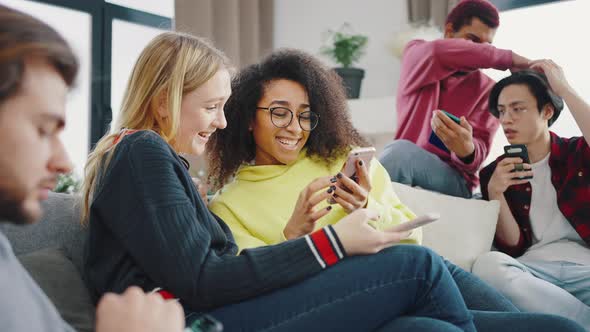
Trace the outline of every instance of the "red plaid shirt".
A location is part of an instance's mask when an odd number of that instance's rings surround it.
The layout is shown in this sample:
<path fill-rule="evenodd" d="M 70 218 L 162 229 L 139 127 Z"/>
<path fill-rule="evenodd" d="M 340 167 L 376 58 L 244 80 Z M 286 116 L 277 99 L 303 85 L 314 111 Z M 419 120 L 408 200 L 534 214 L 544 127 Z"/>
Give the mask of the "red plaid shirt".
<path fill-rule="evenodd" d="M 552 183 L 556 191 L 558 207 L 562 213 L 585 242 L 590 246 L 590 148 L 584 137 L 562 138 L 551 132 L 551 151 L 549 159 Z M 529 214 L 532 192 L 530 182 L 525 184 L 512 186 L 507 189 L 504 195 L 512 213 L 520 229 L 520 237 L 518 243 L 514 246 L 508 245 L 496 237 L 495 244 L 498 249 L 514 257 L 521 256 L 532 245 L 533 237 Z M 498 162 L 505 157 L 501 156 L 495 161 L 481 170 L 480 175 L 482 192 L 484 199 L 489 200 L 487 186 Z"/>

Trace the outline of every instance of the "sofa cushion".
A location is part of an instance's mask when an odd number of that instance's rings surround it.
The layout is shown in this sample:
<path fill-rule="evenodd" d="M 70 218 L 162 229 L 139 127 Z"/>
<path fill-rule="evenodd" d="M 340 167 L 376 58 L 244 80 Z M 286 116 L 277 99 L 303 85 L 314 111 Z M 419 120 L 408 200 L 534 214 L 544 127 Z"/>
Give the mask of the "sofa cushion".
<path fill-rule="evenodd" d="M 491 202 L 480 200 L 458 198 L 407 186 L 402 184 L 393 182 L 393 188 L 402 202 L 418 215 L 433 212 L 439 213 L 441 218 L 437 221 L 423 227 L 423 245 L 429 247 L 450 261 L 470 272 L 474 261 L 481 254 L 490 250 L 494 235 L 499 213 L 499 202 L 495 201 Z"/>
<path fill-rule="evenodd" d="M 94 308 L 88 291 L 80 275 L 70 260 L 65 255 L 64 250 L 49 248 L 17 256 L 25 268 L 51 301 L 56 307 L 64 320 L 78 331 L 93 331 L 94 321 Z"/>
<path fill-rule="evenodd" d="M 50 193 L 49 198 L 42 203 L 43 213 L 42 220 L 34 224 L 26 225 L 0 224 L 0 229 L 10 241 L 16 256 L 46 248 L 59 248 L 63 249 L 66 256 L 72 260 L 78 271 L 82 271 L 82 261 L 84 245 L 88 235 L 87 228 L 81 226 L 79 219 L 80 203 L 79 196 L 75 195 L 54 193 Z"/>

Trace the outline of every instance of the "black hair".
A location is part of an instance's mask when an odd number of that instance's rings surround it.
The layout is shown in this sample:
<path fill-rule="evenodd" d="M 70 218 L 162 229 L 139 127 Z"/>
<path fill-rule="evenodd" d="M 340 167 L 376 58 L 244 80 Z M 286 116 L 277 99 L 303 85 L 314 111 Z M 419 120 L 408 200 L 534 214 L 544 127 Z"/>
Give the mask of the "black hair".
<path fill-rule="evenodd" d="M 552 104 L 554 111 L 553 115 L 548 121 L 548 125 L 550 126 L 556 121 L 564 107 L 563 99 L 555 94 L 550 88 L 546 77 L 544 74 L 531 70 L 523 70 L 514 73 L 496 83 L 491 91 L 489 99 L 489 112 L 491 113 L 497 118 L 499 117 L 498 104 L 498 98 L 503 89 L 511 85 L 525 85 L 536 99 L 539 112 L 541 112 L 544 106 L 548 104 Z"/>

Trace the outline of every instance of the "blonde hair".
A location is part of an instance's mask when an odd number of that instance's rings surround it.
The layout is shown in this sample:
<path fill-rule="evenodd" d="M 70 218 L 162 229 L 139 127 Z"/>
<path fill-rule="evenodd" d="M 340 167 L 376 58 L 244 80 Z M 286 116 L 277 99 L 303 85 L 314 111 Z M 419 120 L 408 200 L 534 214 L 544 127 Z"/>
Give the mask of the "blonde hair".
<path fill-rule="evenodd" d="M 227 57 L 205 40 L 187 34 L 175 32 L 165 32 L 154 38 L 141 53 L 135 65 L 127 85 L 121 108 L 120 114 L 107 134 L 101 138 L 88 158 L 85 168 L 85 176 L 82 192 L 82 210 L 81 217 L 83 225 L 87 223 L 99 172 L 106 169 L 116 147 L 114 140 L 123 129 L 142 130 L 151 130 L 159 134 L 166 142 L 175 148 L 175 138 L 179 127 L 181 103 L 184 94 L 193 91 L 213 77 L 221 69 L 229 69 L 229 63 Z M 159 115 L 158 110 L 163 104 L 167 106 L 168 114 L 164 118 Z"/>

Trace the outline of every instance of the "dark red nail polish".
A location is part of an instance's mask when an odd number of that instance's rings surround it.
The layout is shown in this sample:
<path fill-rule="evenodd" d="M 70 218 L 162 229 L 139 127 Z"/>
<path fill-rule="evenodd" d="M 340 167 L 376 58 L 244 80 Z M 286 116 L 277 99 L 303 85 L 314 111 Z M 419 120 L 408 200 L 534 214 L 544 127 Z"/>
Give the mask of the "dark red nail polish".
<path fill-rule="evenodd" d="M 330 179 L 330 182 L 333 183 L 337 182 L 337 178 L 335 177 L 334 177 Z"/>
<path fill-rule="evenodd" d="M 359 160 L 359 166 L 363 166 L 363 161 L 361 160 Z"/>
<path fill-rule="evenodd" d="M 342 173 L 338 173 L 337 176 L 338 179 L 342 178 L 343 174 L 342 176 Z"/>
<path fill-rule="evenodd" d="M 329 206 L 326 208 L 329 212 L 332 208 L 332 206 Z"/>
<path fill-rule="evenodd" d="M 327 190 L 327 194 L 328 192 L 329 194 L 333 192 L 333 189 L 331 188 Z"/>
<path fill-rule="evenodd" d="M 334 185 L 329 188 L 334 191 L 336 190 L 336 185 L 335 187 Z"/>

